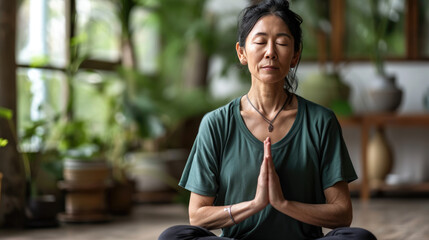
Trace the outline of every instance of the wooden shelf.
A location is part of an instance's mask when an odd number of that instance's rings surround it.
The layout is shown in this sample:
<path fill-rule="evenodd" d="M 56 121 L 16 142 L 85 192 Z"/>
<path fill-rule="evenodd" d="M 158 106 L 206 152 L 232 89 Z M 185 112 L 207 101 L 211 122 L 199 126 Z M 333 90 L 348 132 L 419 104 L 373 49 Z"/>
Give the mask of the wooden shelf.
<path fill-rule="evenodd" d="M 382 128 L 388 125 L 406 127 L 429 127 L 429 114 L 418 113 L 414 114 L 381 113 L 379 114 L 367 114 L 348 117 L 337 117 L 342 127 L 359 127 L 361 130 L 361 167 L 362 171 L 361 176 L 360 193 L 360 197 L 363 201 L 369 199 L 371 192 L 375 190 L 389 192 L 397 192 L 401 191 L 406 192 L 429 192 L 429 183 L 396 185 L 384 185 L 377 189 L 373 189 L 369 186 L 367 164 L 367 148 L 369 140 L 370 130 L 373 128 Z M 352 185 L 350 189 L 355 189 L 356 185 Z"/>
<path fill-rule="evenodd" d="M 422 183 L 415 183 L 393 184 L 395 185 L 389 184 L 384 184 L 380 186 L 376 187 L 370 187 L 370 193 L 375 193 L 379 192 L 384 193 L 391 193 L 399 195 L 415 194 L 428 194 L 429 196 L 429 182 L 424 182 Z M 349 184 L 349 189 L 351 193 L 357 193 L 361 191 L 362 185 L 361 183 L 353 183 Z"/>

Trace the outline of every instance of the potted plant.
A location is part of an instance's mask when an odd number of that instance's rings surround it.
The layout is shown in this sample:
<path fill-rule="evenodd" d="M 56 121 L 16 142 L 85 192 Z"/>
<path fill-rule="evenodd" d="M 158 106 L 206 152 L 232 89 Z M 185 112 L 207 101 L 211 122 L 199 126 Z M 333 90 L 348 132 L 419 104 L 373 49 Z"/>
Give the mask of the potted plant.
<path fill-rule="evenodd" d="M 178 177 L 169 170 L 174 161 L 171 156 L 182 156 L 180 161 L 186 161 L 182 150 L 173 149 L 181 146 L 173 143 L 172 138 L 176 136 L 181 128 L 188 119 L 201 115 L 214 107 L 206 91 L 200 84 L 206 82 L 208 57 L 215 38 L 211 26 L 210 19 L 204 18 L 203 11 L 205 1 L 190 1 L 186 2 L 121 0 L 117 2 L 117 15 L 122 25 L 122 46 L 124 47 L 121 65 L 118 69 L 119 74 L 126 84 L 123 99 L 123 111 L 125 118 L 125 128 L 129 134 L 126 138 L 128 143 L 126 147 L 127 157 L 119 159 L 125 160 L 125 164 L 129 164 L 134 166 L 131 170 L 131 176 L 138 178 L 136 188 L 140 191 L 163 191 L 177 185 L 177 179 L 175 184 L 171 184 L 170 177 Z M 140 70 L 137 63 L 145 58 L 138 56 L 136 46 L 132 43 L 135 39 L 133 35 L 138 29 L 134 28 L 131 23 L 133 10 L 143 7 L 151 14 L 151 21 L 139 24 L 139 26 L 146 26 L 152 23 L 158 34 L 156 38 L 160 40 L 158 56 L 156 61 L 159 66 L 154 72 L 146 73 Z M 155 194 L 144 194 L 152 198 Z M 181 154 L 168 154 L 173 152 Z M 195 64 L 201 67 L 195 68 Z M 194 79 L 189 81 L 183 79 Z"/>
<path fill-rule="evenodd" d="M 22 135 L 18 142 L 18 135 L 15 131 L 14 125 L 12 121 L 12 111 L 8 109 L 0 107 L 0 117 L 6 119 L 12 131 L 13 136 L 18 143 L 17 146 L 24 170 L 26 181 L 26 208 L 25 215 L 26 219 L 25 224 L 26 227 L 55 227 L 59 225 L 55 215 L 58 213 L 60 207 L 55 196 L 49 193 L 44 193 L 39 191 L 38 183 L 40 158 L 37 157 L 37 154 L 30 153 L 23 149 L 26 137 Z M 2 145 L 6 145 L 7 140 L 2 139 Z"/>
<path fill-rule="evenodd" d="M 403 91 L 398 86 L 396 82 L 396 75 L 387 72 L 385 66 L 385 57 L 387 49 L 386 37 L 389 33 L 389 29 L 394 22 L 390 20 L 391 11 L 396 10 L 392 8 L 392 2 L 383 0 L 374 0 L 369 3 L 370 10 L 368 18 L 372 22 L 370 32 L 372 33 L 371 44 L 371 51 L 374 64 L 376 71 L 376 76 L 368 87 L 368 100 L 369 110 L 373 112 L 394 112 L 399 106 L 402 99 Z"/>

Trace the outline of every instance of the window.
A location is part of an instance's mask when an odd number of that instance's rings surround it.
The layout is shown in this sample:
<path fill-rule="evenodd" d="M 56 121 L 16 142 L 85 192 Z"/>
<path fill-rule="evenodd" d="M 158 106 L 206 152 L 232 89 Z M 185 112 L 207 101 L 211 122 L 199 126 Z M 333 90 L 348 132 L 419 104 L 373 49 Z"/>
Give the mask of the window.
<path fill-rule="evenodd" d="M 44 65 L 61 68 L 66 65 L 66 36 L 65 1 L 51 0 L 32 1 L 28 0 L 23 0 L 19 6 L 17 26 L 17 63 L 20 65 L 35 65 L 39 66 Z"/>
<path fill-rule="evenodd" d="M 100 0 L 77 0 L 76 3 L 77 23 L 76 28 L 76 35 L 84 42 L 82 52 L 88 54 L 90 59 L 94 59 L 103 61 L 118 62 L 120 57 L 120 44 L 121 28 L 119 22 L 115 21 L 117 17 L 115 11 L 115 6 L 112 1 Z"/>
<path fill-rule="evenodd" d="M 291 7 L 304 18 L 303 28 L 304 42 L 303 60 L 324 60 L 328 59 L 333 61 L 368 60 L 376 45 L 385 53 L 386 58 L 397 60 L 427 60 L 429 55 L 429 47 L 427 43 L 429 39 L 429 2 L 424 0 L 318 0 L 294 0 Z M 384 40 L 375 44 L 377 35 L 383 33 Z M 374 2 L 378 19 L 374 17 L 371 6 Z M 374 27 L 374 18 L 379 25 L 376 31 Z"/>

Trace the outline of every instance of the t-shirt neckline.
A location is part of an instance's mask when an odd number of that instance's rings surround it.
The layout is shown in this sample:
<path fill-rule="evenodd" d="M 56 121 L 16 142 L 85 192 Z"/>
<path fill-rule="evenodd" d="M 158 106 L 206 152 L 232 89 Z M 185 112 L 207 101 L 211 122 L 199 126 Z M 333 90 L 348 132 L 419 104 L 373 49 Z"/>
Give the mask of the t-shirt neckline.
<path fill-rule="evenodd" d="M 299 96 L 295 94 L 293 94 L 297 97 L 298 107 L 297 114 L 293 124 L 291 128 L 281 140 L 273 144 L 272 145 L 272 149 L 275 149 L 283 146 L 283 145 L 288 143 L 293 137 L 299 129 L 302 121 L 302 112 L 304 107 L 303 104 L 304 104 L 303 99 Z M 234 112 L 234 117 L 235 117 L 239 127 L 241 131 L 245 134 L 247 139 L 253 142 L 254 144 L 263 146 L 263 142 L 256 138 L 247 127 L 240 113 L 240 105 L 241 99 L 243 96 L 236 98 L 234 102 L 235 107 Z"/>

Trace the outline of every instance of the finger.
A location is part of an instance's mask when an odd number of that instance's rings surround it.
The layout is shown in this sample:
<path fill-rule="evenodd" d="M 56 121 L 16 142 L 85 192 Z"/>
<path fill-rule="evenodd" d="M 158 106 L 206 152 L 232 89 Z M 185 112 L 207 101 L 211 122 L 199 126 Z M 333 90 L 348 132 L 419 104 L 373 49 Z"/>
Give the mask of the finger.
<path fill-rule="evenodd" d="M 268 171 L 265 156 L 260 166 L 260 170 L 259 174 L 258 181 L 259 184 L 263 183 L 264 179 L 268 179 Z"/>
<path fill-rule="evenodd" d="M 271 157 L 271 140 L 268 136 L 264 142 L 264 156 L 268 156 Z"/>

